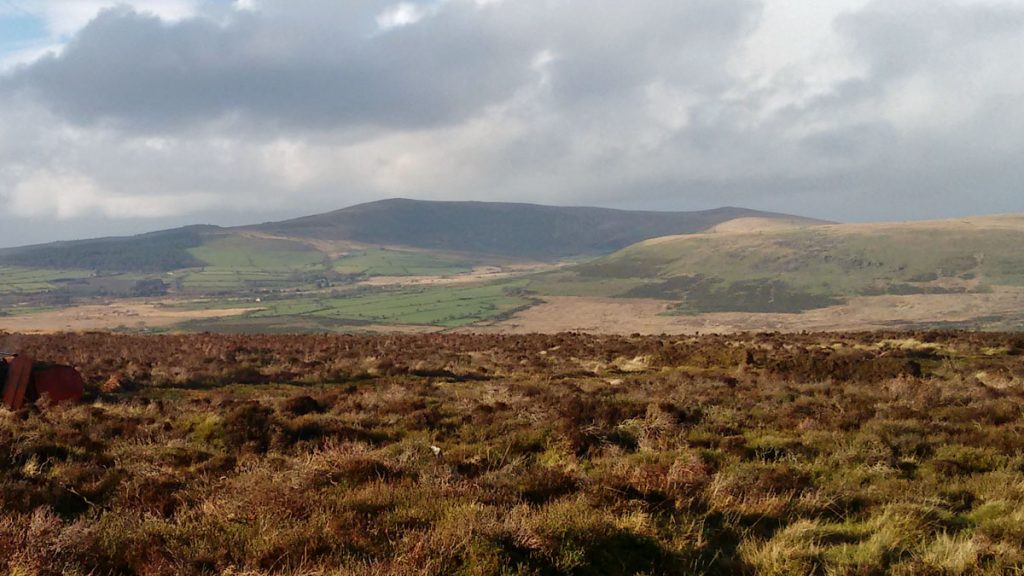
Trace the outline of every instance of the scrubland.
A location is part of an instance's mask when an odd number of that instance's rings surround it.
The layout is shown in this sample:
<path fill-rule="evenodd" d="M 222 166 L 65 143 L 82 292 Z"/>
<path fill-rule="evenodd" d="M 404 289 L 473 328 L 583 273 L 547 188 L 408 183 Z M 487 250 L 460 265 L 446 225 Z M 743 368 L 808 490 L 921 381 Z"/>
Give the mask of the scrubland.
<path fill-rule="evenodd" d="M 0 345 L 80 367 L 89 384 L 88 402 L 74 406 L 35 406 L 0 416 L 0 572 L 15 574 L 524 574 L 1004 574 L 1024 571 L 1024 335 L 957 333 L 822 334 L 679 337 L 421 335 L 380 337 L 238 336 L 0 335 Z"/>

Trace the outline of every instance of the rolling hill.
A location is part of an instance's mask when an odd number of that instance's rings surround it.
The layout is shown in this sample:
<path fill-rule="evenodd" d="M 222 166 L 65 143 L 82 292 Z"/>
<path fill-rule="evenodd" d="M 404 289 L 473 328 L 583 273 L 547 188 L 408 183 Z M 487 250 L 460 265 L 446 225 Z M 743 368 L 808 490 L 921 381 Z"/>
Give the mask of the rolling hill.
<path fill-rule="evenodd" d="M 793 217 L 737 208 L 725 208 L 694 212 L 644 212 L 581 207 L 558 207 L 524 204 L 473 202 L 439 202 L 392 199 L 355 206 L 332 212 L 290 220 L 233 228 L 195 226 L 134 236 L 63 242 L 0 250 L 0 264 L 37 268 L 98 270 L 108 272 L 150 273 L 224 264 L 246 267 L 249 262 L 277 252 L 290 263 L 319 262 L 360 249 L 384 247 L 442 254 L 442 261 L 455 254 L 475 260 L 497 257 L 506 259 L 540 261 L 606 254 L 642 240 L 666 235 L 696 233 L 737 218 L 789 219 Z M 433 266 L 449 267 L 434 261 Z"/>
<path fill-rule="evenodd" d="M 605 254 L 645 239 L 667 235 L 696 233 L 737 218 L 792 219 L 796 217 L 731 207 L 692 212 L 629 211 L 587 207 L 561 207 L 526 204 L 479 202 L 439 202 L 393 199 L 360 205 L 325 214 L 249 227 L 242 229 L 286 237 L 355 242 L 373 245 L 400 246 L 428 250 L 538 260 L 553 260 L 570 257 Z"/>
<path fill-rule="evenodd" d="M 792 216 L 729 208 L 700 212 L 657 213 L 512 204 L 389 200 L 304 218 L 233 228 L 195 226 L 129 237 L 56 243 L 0 251 L 0 317 L 0 329 L 146 329 L 245 332 L 286 332 L 432 330 L 667 332 L 942 327 L 1024 330 L 1024 214 L 953 220 L 872 224 L 834 224 Z"/>
<path fill-rule="evenodd" d="M 385 325 L 459 327 L 508 314 L 535 303 L 534 295 L 523 292 L 521 278 L 537 270 L 603 255 L 641 240 L 671 234 L 698 233 L 740 218 L 769 222 L 813 222 L 795 217 L 734 208 L 695 212 L 645 212 L 500 203 L 386 200 L 299 219 L 232 228 L 194 226 L 139 235 L 55 243 L 0 250 L 0 316 L 36 315 L 7 324 L 17 331 L 28 325 L 53 325 L 67 329 L 151 325 L 155 318 L 174 319 L 190 315 L 203 321 L 195 329 L 284 330 L 294 331 L 347 330 L 354 326 Z M 123 301 L 116 308 L 105 304 L 125 297 L 155 298 L 160 310 Z M 179 310 L 166 310 L 168 298 L 180 303 L 204 297 L 209 302 Z M 68 324 L 65 310 L 75 306 L 76 323 Z"/>
<path fill-rule="evenodd" d="M 937 221 L 839 225 L 812 225 L 744 219 L 730 221 L 701 234 L 669 236 L 643 241 L 602 258 L 544 276 L 530 287 L 542 293 L 583 294 L 630 298 L 653 298 L 676 302 L 676 313 L 747 312 L 790 313 L 836 305 L 849 298 L 889 295 L 981 294 L 1000 286 L 1023 287 L 1024 279 L 1024 214 Z"/>

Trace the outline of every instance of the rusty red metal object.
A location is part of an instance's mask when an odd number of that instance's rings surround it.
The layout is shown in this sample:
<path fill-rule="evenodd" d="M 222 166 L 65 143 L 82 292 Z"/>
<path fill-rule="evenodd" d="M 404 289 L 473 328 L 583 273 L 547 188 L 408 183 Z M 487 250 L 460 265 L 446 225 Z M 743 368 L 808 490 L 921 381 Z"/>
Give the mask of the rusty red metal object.
<path fill-rule="evenodd" d="M 19 355 L 10 360 L 0 360 L 3 364 L 5 377 L 0 372 L 0 384 L 3 388 L 2 393 L 2 401 L 10 410 L 17 410 L 23 407 L 27 401 L 34 401 L 45 395 L 54 403 L 80 401 L 84 394 L 84 382 L 77 370 L 68 366 L 36 364 L 30 356 Z"/>
<path fill-rule="evenodd" d="M 23 406 L 30 384 L 32 368 L 34 363 L 31 357 L 22 355 L 16 357 L 8 363 L 7 376 L 4 386 L 2 395 L 4 404 L 13 410 L 19 409 Z"/>
<path fill-rule="evenodd" d="M 84 394 L 84 382 L 78 371 L 71 367 L 59 365 L 36 369 L 33 373 L 32 380 L 36 397 L 47 395 L 52 403 L 72 402 L 79 402 Z"/>

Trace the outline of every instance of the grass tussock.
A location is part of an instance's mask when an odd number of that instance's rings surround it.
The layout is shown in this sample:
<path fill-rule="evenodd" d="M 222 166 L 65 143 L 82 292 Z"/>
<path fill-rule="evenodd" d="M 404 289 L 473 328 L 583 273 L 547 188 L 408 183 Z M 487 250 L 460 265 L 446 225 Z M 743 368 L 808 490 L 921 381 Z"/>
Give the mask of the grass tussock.
<path fill-rule="evenodd" d="M 0 573 L 23 575 L 375 575 L 634 575 L 747 574 L 753 575 L 1006 574 L 1024 571 L 1024 358 L 1020 336 L 924 333 L 676 338 L 437 336 L 370 338 L 227 337 L 153 338 L 94 335 L 23 338 L 33 355 L 80 364 L 91 386 L 86 404 L 0 412 Z M 132 387 L 103 387 L 114 373 L 132 381 Z M 624 371 L 619 358 L 645 359 Z"/>

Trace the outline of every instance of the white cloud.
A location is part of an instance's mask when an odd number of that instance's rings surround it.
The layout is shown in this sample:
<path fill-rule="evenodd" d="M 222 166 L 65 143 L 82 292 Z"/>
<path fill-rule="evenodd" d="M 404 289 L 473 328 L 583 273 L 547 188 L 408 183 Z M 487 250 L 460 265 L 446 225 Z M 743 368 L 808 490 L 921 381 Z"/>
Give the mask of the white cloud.
<path fill-rule="evenodd" d="M 791 0 L 764 0 L 761 18 L 756 29 L 748 37 L 742 50 L 733 64 L 741 75 L 765 78 L 798 70 L 804 73 L 810 73 L 809 84 L 820 87 L 846 77 L 857 70 L 853 65 L 834 29 L 833 23 L 839 15 L 859 11 L 872 0 L 830 0 L 796 3 Z"/>
<path fill-rule="evenodd" d="M 64 43 L 52 43 L 47 40 L 39 43 L 0 54 L 0 74 L 9 71 L 22 65 L 29 64 L 48 54 L 60 54 L 64 47 Z"/>
<path fill-rule="evenodd" d="M 378 27 L 382 30 L 387 30 L 401 27 L 417 23 L 429 14 L 429 8 L 416 4 L 408 2 L 403 2 L 389 8 L 377 16 L 376 20 Z"/>
<path fill-rule="evenodd" d="M 291 191 L 299 190 L 312 184 L 320 178 L 323 170 L 320 166 L 330 166 L 322 156 L 316 154 L 313 148 L 304 142 L 292 139 L 281 139 L 263 146 L 260 155 L 261 164 L 264 171 L 282 186 Z"/>
<path fill-rule="evenodd" d="M 213 199 L 207 195 L 193 193 L 188 194 L 141 196 L 108 193 L 100 188 L 95 181 L 86 175 L 74 172 L 36 171 L 21 179 L 14 188 L 8 200 L 10 209 L 18 216 L 34 218 L 51 217 L 59 221 L 69 220 L 94 215 L 117 219 L 130 218 L 159 218 L 187 213 L 209 206 Z"/>
<path fill-rule="evenodd" d="M 388 196 L 545 202 L 688 210 L 730 204 L 794 212 L 840 220 L 925 217 L 1024 209 L 1019 183 L 1024 180 L 1024 74 L 1024 2 L 830 0 L 799 7 L 787 0 L 598 0 L 585 6 L 566 0 L 451 0 L 429 3 L 333 0 L 225 2 L 213 21 L 189 20 L 192 1 L 140 2 L 179 24 L 115 12 L 83 31 L 61 57 L 36 63 L 23 72 L 0 74 L 0 190 L 17 216 L 61 221 L 70 230 L 104 218 L 115 232 L 131 218 L 229 219 L 255 214 L 254 221 L 321 211 Z M 112 3 L 86 0 L 87 12 Z M 0 246 L 13 241 L 0 225 Z"/>
<path fill-rule="evenodd" d="M 178 21 L 196 15 L 198 0 L 40 0 L 27 4 L 22 4 L 22 8 L 43 18 L 49 30 L 54 37 L 63 38 L 73 35 L 85 26 L 102 10 L 122 6 L 128 6 L 142 13 L 152 14 L 168 21 Z"/>

